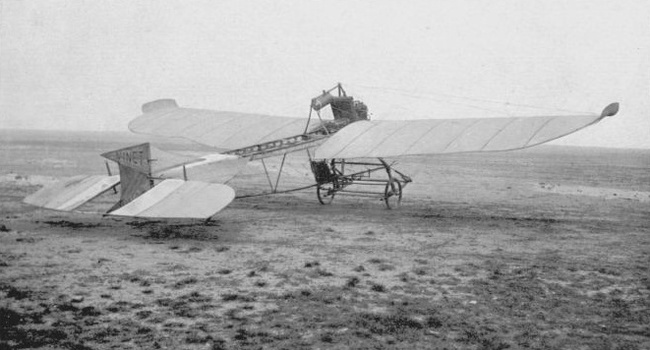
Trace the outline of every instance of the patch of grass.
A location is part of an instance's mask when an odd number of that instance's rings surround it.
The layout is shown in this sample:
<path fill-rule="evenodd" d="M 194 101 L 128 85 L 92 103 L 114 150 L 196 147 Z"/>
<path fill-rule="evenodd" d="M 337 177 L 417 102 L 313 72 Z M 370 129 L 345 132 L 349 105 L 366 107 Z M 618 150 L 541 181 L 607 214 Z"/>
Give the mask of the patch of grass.
<path fill-rule="evenodd" d="M 408 273 L 407 272 L 403 272 L 398 275 L 397 276 L 401 282 L 402 282 L 406 283 L 410 281 L 410 277 Z"/>
<path fill-rule="evenodd" d="M 138 319 L 145 319 L 150 317 L 153 313 L 152 311 L 146 310 L 141 310 L 143 311 L 139 311 L 135 314 Z"/>
<path fill-rule="evenodd" d="M 371 287 L 369 288 L 373 291 L 382 293 L 385 292 L 386 292 L 386 288 L 384 285 L 377 283 L 371 283 Z"/>
<path fill-rule="evenodd" d="M 43 223 L 56 227 L 69 228 L 75 230 L 85 228 L 92 228 L 101 226 L 102 225 L 98 223 L 92 224 L 94 223 L 83 223 L 73 222 L 65 220 L 60 220 L 56 221 L 43 221 Z"/>
<path fill-rule="evenodd" d="M 76 312 L 80 309 L 68 302 L 65 302 L 57 305 L 57 310 L 65 312 L 68 311 Z"/>
<path fill-rule="evenodd" d="M 272 337 L 268 332 L 259 330 L 249 330 L 242 328 L 236 329 L 235 336 L 232 338 L 236 340 L 242 345 L 249 346 L 260 344 L 268 343 L 271 341 Z"/>
<path fill-rule="evenodd" d="M 133 221 L 126 223 L 128 225 L 135 228 L 142 229 L 140 228 L 145 228 L 155 226 L 160 224 L 164 222 L 160 221 L 153 221 L 146 220 L 148 221 Z"/>
<path fill-rule="evenodd" d="M 128 307 L 132 304 L 126 301 L 118 301 L 111 304 L 107 307 L 106 308 L 107 311 L 114 313 L 119 313 L 128 311 L 130 308 Z"/>
<path fill-rule="evenodd" d="M 355 326 L 366 329 L 374 334 L 381 335 L 390 335 L 402 338 L 410 332 L 424 329 L 424 325 L 420 322 L 414 319 L 404 315 L 396 314 L 359 313 L 354 320 Z"/>
<path fill-rule="evenodd" d="M 186 336 L 185 341 L 186 343 L 191 344 L 205 344 L 211 340 L 212 340 L 212 336 L 209 335 L 202 331 L 192 330 L 190 330 L 188 335 Z"/>
<path fill-rule="evenodd" d="M 80 312 L 81 316 L 98 316 L 102 313 L 93 306 L 86 306 L 88 307 L 83 307 Z"/>
<path fill-rule="evenodd" d="M 206 303 L 212 301 L 213 299 L 212 297 L 205 295 L 204 295 L 197 291 L 195 291 L 188 294 L 184 295 L 180 297 L 179 298 L 186 301 L 194 303 Z"/>
<path fill-rule="evenodd" d="M 3 307 L 0 307 L 0 329 L 4 329 L 18 325 L 25 321 L 25 316 L 11 309 Z"/>
<path fill-rule="evenodd" d="M 357 277 L 352 277 L 348 279 L 345 285 L 345 287 L 349 288 L 353 288 L 357 286 L 360 282 L 360 279 Z"/>
<path fill-rule="evenodd" d="M 6 292 L 6 296 L 7 298 L 11 298 L 16 300 L 20 300 L 28 298 L 32 295 L 32 292 L 28 290 L 22 290 L 14 287 L 14 286 L 7 284 L 0 284 L 0 291 L 2 291 Z"/>
<path fill-rule="evenodd" d="M 180 230 L 175 226 L 171 225 L 162 225 L 158 226 L 152 226 L 148 229 L 147 234 L 148 232 L 149 237 L 156 239 L 179 238 L 181 234 Z M 174 249 L 173 245 L 170 249 Z"/>
<path fill-rule="evenodd" d="M 501 350 L 505 349 L 510 348 L 510 344 L 504 342 L 491 332 L 483 330 L 479 330 L 474 327 L 469 327 L 468 329 L 464 329 L 460 338 L 459 337 L 459 341 L 464 342 L 471 344 L 477 344 L 479 350 Z"/>
<path fill-rule="evenodd" d="M 470 263 L 471 264 L 466 264 L 454 267 L 454 271 L 458 273 L 459 275 L 463 277 L 476 276 L 478 271 L 481 269 L 479 267 L 475 265 Z"/>
<path fill-rule="evenodd" d="M 217 338 L 212 340 L 212 345 L 211 350 L 226 350 L 228 349 L 226 345 L 226 340 L 225 340 L 221 338 Z"/>
<path fill-rule="evenodd" d="M 261 280 L 255 282 L 255 286 L 260 287 L 264 287 L 268 285 L 267 281 Z"/>
<path fill-rule="evenodd" d="M 254 296 L 246 295 L 242 295 L 234 293 L 227 293 L 222 295 L 222 300 L 225 301 L 232 301 L 251 302 L 255 301 L 255 297 Z"/>
<path fill-rule="evenodd" d="M 222 300 L 225 301 L 233 301 L 238 299 L 239 297 L 239 295 L 237 294 L 233 294 L 227 293 L 222 295 Z"/>
<path fill-rule="evenodd" d="M 163 327 L 168 328 L 185 328 L 185 323 L 181 322 L 173 321 L 168 321 L 163 324 Z"/>
<path fill-rule="evenodd" d="M 329 277 L 334 276 L 334 274 L 321 268 L 318 268 L 315 270 L 318 275 L 324 277 Z"/>
<path fill-rule="evenodd" d="M 611 268 L 601 267 L 600 269 L 599 267 L 596 271 L 602 274 L 614 276 L 620 276 L 621 274 L 621 272 L 617 270 Z"/>
<path fill-rule="evenodd" d="M 146 234 L 145 238 L 162 239 L 180 239 L 207 240 L 216 240 L 218 238 L 213 232 L 205 228 L 211 226 L 219 226 L 217 225 L 191 224 L 170 224 L 159 221 L 151 221 L 153 222 L 135 223 L 127 223 L 135 228 L 145 230 Z"/>
<path fill-rule="evenodd" d="M 393 266 L 392 264 L 384 263 L 383 263 L 378 265 L 378 270 L 381 271 L 390 271 L 395 270 L 395 266 Z"/>
<path fill-rule="evenodd" d="M 327 343 L 333 343 L 334 341 L 334 333 L 328 331 L 321 334 L 320 339 L 322 342 Z"/>
<path fill-rule="evenodd" d="M 175 283 L 174 286 L 176 288 L 184 288 L 186 285 L 195 284 L 199 281 L 196 278 L 192 277 L 187 277 Z"/>
<path fill-rule="evenodd" d="M 419 276 L 422 276 L 427 275 L 427 270 L 423 268 L 417 268 L 413 270 L 413 273 Z"/>

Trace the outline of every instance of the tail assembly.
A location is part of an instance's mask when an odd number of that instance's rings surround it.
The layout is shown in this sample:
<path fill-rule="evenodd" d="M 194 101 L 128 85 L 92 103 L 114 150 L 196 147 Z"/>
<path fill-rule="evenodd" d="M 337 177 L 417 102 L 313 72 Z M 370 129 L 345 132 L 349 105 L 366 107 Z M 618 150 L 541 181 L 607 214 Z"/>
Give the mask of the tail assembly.
<path fill-rule="evenodd" d="M 24 199 L 25 203 L 50 209 L 71 211 L 120 184 L 120 200 L 108 211 L 108 215 L 147 218 L 184 218 L 207 219 L 226 207 L 235 197 L 235 191 L 227 185 L 196 181 L 187 181 L 182 179 L 158 178 L 152 175 L 151 149 L 149 143 L 145 143 L 101 154 L 104 158 L 117 162 L 119 167 L 119 176 L 85 175 L 69 178 L 43 188 Z M 181 166 L 185 174 L 185 165 Z"/>
<path fill-rule="evenodd" d="M 120 200 L 108 211 L 110 212 L 119 208 L 127 204 L 142 194 L 153 188 L 154 184 L 151 178 L 151 152 L 149 143 L 142 144 L 120 149 L 102 154 L 101 156 L 105 158 L 117 162 L 119 167 L 121 187 L 121 193 Z"/>
<path fill-rule="evenodd" d="M 120 183 L 119 176 L 89 175 L 79 175 L 55 183 L 45 187 L 22 200 L 28 204 L 53 210 L 68 211 L 74 210 L 105 192 L 116 186 Z"/>
<path fill-rule="evenodd" d="M 118 203 L 109 210 L 108 215 L 150 218 L 197 218 L 206 219 L 220 211 L 234 199 L 235 195 L 234 190 L 226 185 L 178 179 L 163 179 L 155 186 L 152 171 L 151 147 L 149 143 L 137 145 L 101 154 L 105 158 L 117 162 L 119 166 L 121 185 L 121 197 Z"/>

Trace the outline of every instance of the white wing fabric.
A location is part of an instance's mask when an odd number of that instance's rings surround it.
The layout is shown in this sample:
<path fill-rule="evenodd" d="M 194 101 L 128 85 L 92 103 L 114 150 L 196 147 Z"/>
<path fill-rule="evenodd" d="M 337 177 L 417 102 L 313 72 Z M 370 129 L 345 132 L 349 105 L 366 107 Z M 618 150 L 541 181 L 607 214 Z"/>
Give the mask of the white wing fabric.
<path fill-rule="evenodd" d="M 618 110 L 618 104 L 614 103 L 606 107 L 600 115 L 521 117 L 469 119 L 437 119 L 402 121 L 359 121 L 347 126 L 331 137 L 316 150 L 315 157 L 324 159 L 341 158 L 396 157 L 407 155 L 516 150 L 541 144 L 572 133 L 595 123 L 606 117 L 616 114 Z"/>
<path fill-rule="evenodd" d="M 304 119 L 232 112 L 214 111 L 200 109 L 182 108 L 178 107 L 175 101 L 170 99 L 152 101 L 142 106 L 143 114 L 129 123 L 129 129 L 136 133 L 172 137 L 182 137 L 206 145 L 223 149 L 231 150 L 302 134 L 305 130 L 306 120 Z M 318 121 L 312 123 L 313 128 L 317 128 L 319 124 Z"/>
<path fill-rule="evenodd" d="M 64 179 L 44 187 L 32 194 L 26 197 L 23 201 L 28 204 L 36 206 L 55 210 L 68 211 L 74 210 L 112 188 L 121 182 L 119 176 L 89 175 L 80 175 Z"/>
<path fill-rule="evenodd" d="M 234 199 L 235 193 L 233 189 L 225 185 L 175 179 L 167 179 L 127 204 L 114 211 L 108 215 L 149 218 L 182 218 L 207 219 L 223 209 Z"/>

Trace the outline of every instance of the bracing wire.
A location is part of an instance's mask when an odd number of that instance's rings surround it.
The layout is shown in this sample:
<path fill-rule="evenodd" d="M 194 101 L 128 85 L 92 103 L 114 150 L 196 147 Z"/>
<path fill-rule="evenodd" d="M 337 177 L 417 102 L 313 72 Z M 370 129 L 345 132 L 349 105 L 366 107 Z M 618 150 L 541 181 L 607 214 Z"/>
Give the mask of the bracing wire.
<path fill-rule="evenodd" d="M 456 105 L 470 108 L 499 114 L 503 114 L 509 116 L 509 113 L 502 110 L 492 108 L 488 108 L 480 106 L 473 104 L 457 102 L 450 101 L 449 99 L 444 99 L 440 97 L 436 97 L 429 95 L 416 93 L 414 92 L 409 92 L 397 89 L 387 88 L 382 91 L 389 91 L 393 93 L 401 96 L 423 100 L 427 100 L 434 101 L 440 103 L 452 105 Z M 353 87 L 356 86 L 363 88 L 382 89 L 377 87 L 374 88 L 367 86 L 351 84 L 346 84 Z"/>
<path fill-rule="evenodd" d="M 504 111 L 491 108 L 487 108 L 473 104 L 451 101 L 442 99 L 442 98 L 463 100 L 495 104 L 508 107 L 510 106 L 541 110 L 572 113 L 579 114 L 591 114 L 589 112 L 539 106 L 527 104 L 519 104 L 506 101 L 501 101 L 489 99 L 469 97 L 446 93 L 436 92 L 430 92 L 424 93 L 400 89 L 389 87 L 375 86 L 359 84 L 346 83 L 345 85 L 355 87 L 394 93 L 402 96 L 419 99 L 429 100 L 447 104 L 457 105 L 493 112 L 509 115 L 509 113 Z"/>

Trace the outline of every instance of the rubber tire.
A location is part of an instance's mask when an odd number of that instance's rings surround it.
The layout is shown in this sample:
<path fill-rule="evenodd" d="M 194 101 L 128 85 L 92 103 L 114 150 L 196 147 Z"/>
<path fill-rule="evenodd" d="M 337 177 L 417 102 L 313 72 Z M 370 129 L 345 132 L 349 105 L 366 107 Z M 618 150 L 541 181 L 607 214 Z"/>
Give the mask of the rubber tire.
<path fill-rule="evenodd" d="M 384 195 L 384 201 L 388 209 L 396 209 L 400 207 L 402 196 L 402 186 L 400 182 L 394 179 L 386 183 Z M 392 194 L 392 188 L 391 184 L 392 182 L 397 189 L 398 193 L 396 194 Z M 397 196 L 397 200 L 395 202 L 395 196 Z M 392 198 L 392 204 L 390 203 Z"/>
<path fill-rule="evenodd" d="M 330 205 L 333 200 L 336 192 L 332 193 L 329 197 L 322 196 L 321 191 L 325 191 L 325 195 L 329 190 L 331 188 L 325 188 L 322 186 L 317 186 L 317 195 L 319 202 L 323 205 Z M 328 186 L 329 187 L 332 185 Z"/>

